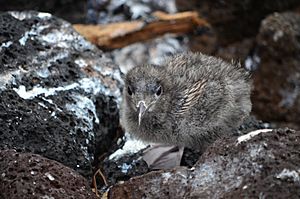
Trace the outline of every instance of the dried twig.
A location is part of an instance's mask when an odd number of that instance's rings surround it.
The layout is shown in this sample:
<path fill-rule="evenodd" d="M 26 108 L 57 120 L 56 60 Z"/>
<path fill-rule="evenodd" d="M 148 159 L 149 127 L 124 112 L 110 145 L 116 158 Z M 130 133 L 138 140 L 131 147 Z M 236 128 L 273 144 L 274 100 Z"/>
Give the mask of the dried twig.
<path fill-rule="evenodd" d="M 74 29 L 77 31 L 93 43 L 99 46 L 100 48 L 108 50 L 113 49 L 120 48 L 136 42 L 140 42 L 160 36 L 167 33 L 183 34 L 191 32 L 196 29 L 201 27 L 206 28 L 211 27 L 205 20 L 200 18 L 197 12 L 184 12 L 173 14 L 167 14 L 160 11 L 153 13 L 154 18 L 151 22 L 137 21 L 126 22 L 109 24 L 105 25 L 89 25 L 77 24 L 73 25 Z"/>
<path fill-rule="evenodd" d="M 102 173 L 100 168 L 94 173 L 92 183 L 94 187 L 94 191 L 97 197 L 100 197 L 98 193 L 96 178 L 97 174 L 98 176 L 99 174 L 102 179 L 106 187 L 107 186 L 108 186 L 107 180 L 106 179 L 103 173 Z"/>

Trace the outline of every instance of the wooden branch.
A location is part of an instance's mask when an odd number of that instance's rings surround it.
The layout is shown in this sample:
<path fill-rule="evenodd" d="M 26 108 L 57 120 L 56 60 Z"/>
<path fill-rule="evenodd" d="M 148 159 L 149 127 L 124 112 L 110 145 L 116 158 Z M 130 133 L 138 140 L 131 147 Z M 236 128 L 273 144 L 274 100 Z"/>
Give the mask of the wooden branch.
<path fill-rule="evenodd" d="M 105 25 L 94 25 L 74 24 L 73 26 L 75 30 L 81 34 L 87 39 L 99 47 L 105 50 L 110 50 L 123 47 L 136 42 L 140 42 L 158 37 L 167 33 L 181 34 L 185 34 L 191 32 L 196 29 L 203 27 L 204 28 L 209 28 L 210 26 L 204 19 L 200 19 L 197 12 L 183 12 L 175 14 L 167 14 L 159 11 L 154 13 L 153 12 L 154 20 L 150 22 L 138 21 L 125 22 L 109 24 Z"/>

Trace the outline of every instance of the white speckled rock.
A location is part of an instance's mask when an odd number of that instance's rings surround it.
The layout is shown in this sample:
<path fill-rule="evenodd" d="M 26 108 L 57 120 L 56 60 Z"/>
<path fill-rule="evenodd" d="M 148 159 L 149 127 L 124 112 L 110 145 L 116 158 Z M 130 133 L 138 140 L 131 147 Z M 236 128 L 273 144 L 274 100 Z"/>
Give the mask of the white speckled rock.
<path fill-rule="evenodd" d="M 122 84 L 119 69 L 98 49 L 73 30 L 72 25 L 47 13 L 29 12 L 10 12 L 0 14 L 0 92 L 1 96 L 0 103 L 0 148 L 16 148 L 23 151 L 36 153 L 58 161 L 78 171 L 85 176 L 92 176 L 92 164 L 94 160 L 94 155 L 103 152 L 109 148 L 119 123 L 118 106 L 120 99 L 120 88 Z"/>

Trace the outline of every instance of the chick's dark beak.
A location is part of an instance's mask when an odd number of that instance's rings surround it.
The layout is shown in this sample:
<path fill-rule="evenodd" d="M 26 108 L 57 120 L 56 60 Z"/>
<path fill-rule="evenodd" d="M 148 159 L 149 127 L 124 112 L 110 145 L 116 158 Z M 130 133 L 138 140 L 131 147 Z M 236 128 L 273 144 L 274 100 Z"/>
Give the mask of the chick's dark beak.
<path fill-rule="evenodd" d="M 138 124 L 140 125 L 142 117 L 144 114 L 147 108 L 147 107 L 144 101 L 139 101 L 137 105 L 138 111 L 139 111 L 138 118 Z"/>

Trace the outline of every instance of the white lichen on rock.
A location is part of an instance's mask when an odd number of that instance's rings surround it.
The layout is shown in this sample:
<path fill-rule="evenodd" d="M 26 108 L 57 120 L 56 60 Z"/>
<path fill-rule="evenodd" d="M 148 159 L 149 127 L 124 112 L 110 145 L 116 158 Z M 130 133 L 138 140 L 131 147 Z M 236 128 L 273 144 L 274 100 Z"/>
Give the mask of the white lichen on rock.
<path fill-rule="evenodd" d="M 288 179 L 292 179 L 295 182 L 300 182 L 300 176 L 299 178 L 300 168 L 298 171 L 286 169 L 287 168 L 283 169 L 280 173 L 276 175 L 276 178 L 284 180 Z"/>
<path fill-rule="evenodd" d="M 110 160 L 115 159 L 117 160 L 118 159 L 121 157 L 122 157 L 127 154 L 133 154 L 141 150 L 146 148 L 150 144 L 145 143 L 140 140 L 135 139 L 131 137 L 128 133 L 125 134 L 126 140 L 126 141 L 124 145 L 121 149 L 119 149 L 109 156 L 109 158 Z"/>

